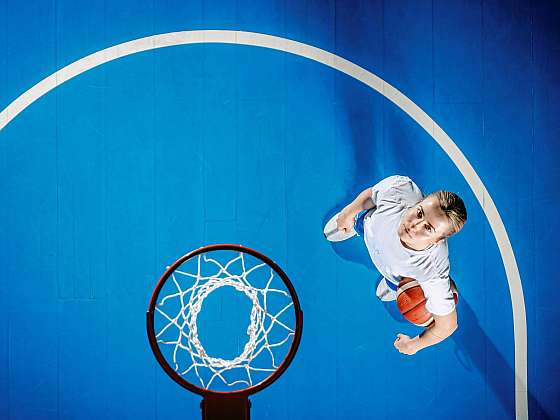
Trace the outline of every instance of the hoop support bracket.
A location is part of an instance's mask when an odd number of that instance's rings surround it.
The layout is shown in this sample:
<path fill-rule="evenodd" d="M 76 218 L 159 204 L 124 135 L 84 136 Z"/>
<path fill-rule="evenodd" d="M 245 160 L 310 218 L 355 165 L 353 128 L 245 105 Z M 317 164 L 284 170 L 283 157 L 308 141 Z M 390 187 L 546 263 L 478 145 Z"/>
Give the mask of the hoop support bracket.
<path fill-rule="evenodd" d="M 250 420 L 250 411 L 251 403 L 249 399 L 246 395 L 231 395 L 233 396 L 223 395 L 218 396 L 210 395 L 205 395 L 200 405 L 202 412 L 202 420 Z"/>

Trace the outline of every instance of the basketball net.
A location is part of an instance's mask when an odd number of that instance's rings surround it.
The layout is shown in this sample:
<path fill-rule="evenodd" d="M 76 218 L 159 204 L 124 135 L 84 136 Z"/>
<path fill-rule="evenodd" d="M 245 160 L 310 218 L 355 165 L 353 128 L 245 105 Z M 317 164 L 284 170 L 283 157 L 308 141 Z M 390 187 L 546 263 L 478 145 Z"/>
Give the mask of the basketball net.
<path fill-rule="evenodd" d="M 179 266 L 170 276 L 176 290 L 160 299 L 155 309 L 164 318 L 163 327 L 155 333 L 159 344 L 173 346 L 172 359 L 175 371 L 182 376 L 194 372 L 203 388 L 209 389 L 215 381 L 220 381 L 227 386 L 253 386 L 255 372 L 273 372 L 278 368 L 274 350 L 280 347 L 294 336 L 294 330 L 279 320 L 280 316 L 293 305 L 290 294 L 283 290 L 271 288 L 272 280 L 278 275 L 265 263 L 259 264 L 247 269 L 245 263 L 245 253 L 235 251 L 236 256 L 225 264 L 203 254 L 198 255 L 196 272 L 181 271 Z M 205 299 L 213 292 L 222 287 L 231 287 L 247 296 L 253 302 L 247 334 L 248 339 L 241 353 L 236 357 L 230 360 L 208 355 L 199 339 L 197 323 L 197 319 Z M 268 279 L 264 288 L 254 287 L 249 280 L 249 275 L 257 270 L 267 270 Z M 272 314 L 267 303 L 267 297 L 271 294 L 285 296 L 290 303 L 280 306 L 279 310 Z M 201 275 L 202 264 L 211 264 L 216 273 L 205 276 Z M 230 267 L 237 262 L 241 264 L 242 272 L 237 274 L 230 273 Z M 241 372 L 236 374 L 239 379 L 232 380 L 224 374 L 237 369 Z M 164 333 L 167 338 L 174 329 L 177 334 L 176 340 L 160 339 Z M 262 353 L 269 355 L 270 366 L 260 366 L 263 360 Z M 268 335 L 274 329 L 274 337 L 284 337 L 270 342 Z M 166 307 L 173 307 L 175 313 L 169 313 Z M 254 366 L 257 356 L 259 366 Z M 184 351 L 189 352 L 186 358 Z"/>

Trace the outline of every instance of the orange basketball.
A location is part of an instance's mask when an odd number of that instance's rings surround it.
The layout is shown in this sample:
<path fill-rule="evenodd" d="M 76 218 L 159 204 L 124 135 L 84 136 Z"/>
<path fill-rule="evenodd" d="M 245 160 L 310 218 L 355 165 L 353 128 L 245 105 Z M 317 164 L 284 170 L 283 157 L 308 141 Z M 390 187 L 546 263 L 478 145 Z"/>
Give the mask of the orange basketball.
<path fill-rule="evenodd" d="M 397 305 L 400 311 L 407 320 L 416 325 L 421 326 L 429 326 L 433 321 L 433 315 L 425 308 L 426 299 L 422 289 L 418 282 L 415 279 L 407 277 L 403 277 L 398 287 L 397 294 Z M 454 281 L 450 280 L 451 284 L 451 287 L 456 305 L 458 301 L 458 294 Z"/>

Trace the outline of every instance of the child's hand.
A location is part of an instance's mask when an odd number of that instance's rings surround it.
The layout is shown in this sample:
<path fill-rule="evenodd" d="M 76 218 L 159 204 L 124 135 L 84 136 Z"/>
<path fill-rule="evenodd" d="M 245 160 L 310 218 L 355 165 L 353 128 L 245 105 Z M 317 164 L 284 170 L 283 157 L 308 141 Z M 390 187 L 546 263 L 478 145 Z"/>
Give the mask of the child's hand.
<path fill-rule="evenodd" d="M 337 220 L 337 227 L 339 231 L 343 230 L 345 232 L 350 232 L 354 227 L 355 220 L 353 215 L 347 212 L 343 211 L 342 211 L 338 217 Z"/>
<path fill-rule="evenodd" d="M 417 337 L 411 338 L 404 334 L 397 334 L 397 338 L 394 343 L 394 347 L 401 353 L 408 355 L 413 355 L 419 350 Z"/>

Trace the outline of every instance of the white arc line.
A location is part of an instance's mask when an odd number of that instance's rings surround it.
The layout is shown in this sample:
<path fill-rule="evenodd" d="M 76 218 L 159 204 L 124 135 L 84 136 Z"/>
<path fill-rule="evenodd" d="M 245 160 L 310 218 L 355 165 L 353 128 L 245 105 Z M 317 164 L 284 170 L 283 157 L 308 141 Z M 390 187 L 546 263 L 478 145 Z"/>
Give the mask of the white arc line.
<path fill-rule="evenodd" d="M 528 419 L 527 384 L 527 336 L 525 303 L 520 275 L 513 250 L 503 222 L 491 197 L 478 175 L 458 147 L 444 131 L 419 107 L 400 91 L 371 72 L 345 59 L 327 51 L 299 42 L 279 37 L 257 33 L 227 30 L 198 30 L 166 33 L 137 39 L 110 47 L 91 54 L 66 66 L 41 81 L 18 97 L 0 113 L 0 130 L 31 104 L 39 98 L 68 80 L 99 65 L 136 53 L 165 47 L 192 44 L 219 43 L 262 47 L 294 54 L 326 65 L 358 80 L 380 93 L 404 111 L 414 120 L 434 139 L 453 161 L 469 185 L 483 209 L 497 242 L 507 277 L 512 302 L 515 354 L 515 389 L 516 419 L 521 420 Z"/>

